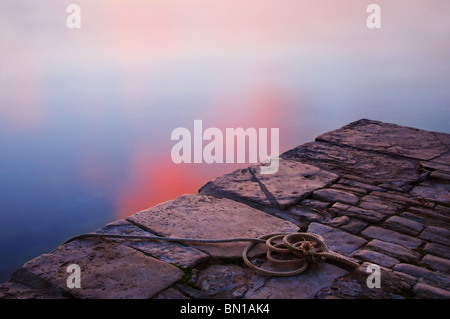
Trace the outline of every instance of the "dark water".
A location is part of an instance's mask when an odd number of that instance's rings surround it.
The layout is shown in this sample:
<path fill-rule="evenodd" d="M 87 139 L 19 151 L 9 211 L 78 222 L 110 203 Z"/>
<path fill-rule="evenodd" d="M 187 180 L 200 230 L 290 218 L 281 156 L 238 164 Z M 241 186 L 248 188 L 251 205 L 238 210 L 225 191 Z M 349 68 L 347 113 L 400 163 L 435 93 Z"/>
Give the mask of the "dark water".
<path fill-rule="evenodd" d="M 178 127 L 193 128 L 194 119 L 202 119 L 205 127 L 280 127 L 280 150 L 284 151 L 313 139 L 320 134 L 361 118 L 366 118 L 450 133 L 450 26 L 448 1 L 377 1 L 382 9 L 382 28 L 374 31 L 365 27 L 366 5 L 360 1 L 268 1 L 197 1 L 193 4 L 176 1 L 141 2 L 77 1 L 82 9 L 82 29 L 70 30 L 65 27 L 66 4 L 53 1 L 21 1 L 3 0 L 0 5 L 0 280 L 5 281 L 11 273 L 29 259 L 53 249 L 70 236 L 93 230 L 105 224 L 185 193 L 194 193 L 209 179 L 243 165 L 231 164 L 197 164 L 175 165 L 170 158 L 172 130 Z"/>

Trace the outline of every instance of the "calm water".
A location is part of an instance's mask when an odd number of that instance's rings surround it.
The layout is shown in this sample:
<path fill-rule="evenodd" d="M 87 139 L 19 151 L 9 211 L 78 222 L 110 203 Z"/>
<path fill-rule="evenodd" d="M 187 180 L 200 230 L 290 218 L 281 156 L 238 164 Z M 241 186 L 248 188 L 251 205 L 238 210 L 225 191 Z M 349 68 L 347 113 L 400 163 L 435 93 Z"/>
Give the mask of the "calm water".
<path fill-rule="evenodd" d="M 194 119 L 202 119 L 204 127 L 279 127 L 281 152 L 311 140 L 318 135 L 361 118 L 368 118 L 431 130 L 450 133 L 450 36 L 450 1 L 377 1 L 382 10 L 382 28 L 374 31 L 366 27 L 366 2 L 357 0 L 337 1 L 266 0 L 124 1 L 74 1 L 82 7 L 82 29 L 70 31 L 65 25 L 67 4 L 60 1 L 1 0 L 0 10 L 0 282 L 5 281 L 11 273 L 29 259 L 53 249 L 70 236 L 93 230 L 105 224 L 185 193 L 194 193 L 210 179 L 240 166 L 235 164 L 211 165 L 202 164 L 174 165 L 170 158 L 172 130 L 178 127 L 193 129 Z"/>

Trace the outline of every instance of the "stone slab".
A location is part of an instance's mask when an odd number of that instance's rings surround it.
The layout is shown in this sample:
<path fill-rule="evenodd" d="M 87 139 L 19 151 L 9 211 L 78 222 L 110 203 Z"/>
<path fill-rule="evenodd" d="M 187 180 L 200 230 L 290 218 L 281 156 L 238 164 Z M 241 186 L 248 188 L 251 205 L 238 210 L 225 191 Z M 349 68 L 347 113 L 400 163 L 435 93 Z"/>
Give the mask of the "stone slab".
<path fill-rule="evenodd" d="M 359 197 L 351 193 L 342 190 L 334 189 L 320 189 L 313 192 L 313 199 L 321 200 L 327 202 L 334 202 L 338 201 L 344 203 L 354 205 L 358 203 L 359 201 Z"/>
<path fill-rule="evenodd" d="M 437 287 L 423 283 L 417 283 L 414 287 L 414 292 L 419 296 L 423 298 L 430 299 L 450 299 L 450 291 Z"/>
<path fill-rule="evenodd" d="M 325 225 L 313 222 L 309 225 L 308 232 L 313 233 L 320 235 L 324 238 L 325 242 L 329 249 L 341 254 L 348 256 L 351 256 L 353 252 L 359 248 L 367 242 L 366 240 L 359 237 L 338 229 Z"/>
<path fill-rule="evenodd" d="M 414 262 L 419 260 L 420 256 L 419 254 L 411 250 L 400 245 L 375 239 L 368 243 L 367 248 L 376 251 L 381 252 L 385 254 L 405 262 L 409 262 L 413 261 Z"/>
<path fill-rule="evenodd" d="M 259 285 L 252 285 L 245 295 L 245 299 L 311 299 L 322 289 L 331 286 L 336 279 L 348 275 L 347 271 L 336 266 L 326 263 L 320 263 L 314 266 L 311 266 L 303 273 L 299 275 L 291 277 L 273 277 L 264 281 Z"/>
<path fill-rule="evenodd" d="M 444 273 L 450 274 L 450 260 L 443 258 L 427 254 L 422 260 L 421 263 L 425 264 L 429 266 L 433 269 Z"/>
<path fill-rule="evenodd" d="M 65 291 L 76 298 L 91 299 L 145 299 L 150 298 L 182 278 L 183 272 L 171 264 L 155 259 L 127 246 L 101 240 L 78 240 L 59 247 L 53 251 L 35 258 L 26 263 L 21 269 L 38 277 Z M 69 276 L 67 266 L 71 264 L 78 264 L 81 269 L 81 288 L 68 289 L 66 281 Z M 20 270 L 13 275 L 14 280 L 20 282 L 23 277 Z M 24 281 L 28 281 L 25 277 Z"/>
<path fill-rule="evenodd" d="M 407 218 L 396 216 L 392 216 L 386 220 L 384 224 L 386 227 L 399 232 L 414 236 L 419 234 L 425 226 L 423 224 Z"/>
<path fill-rule="evenodd" d="M 360 233 L 372 239 L 377 239 L 396 244 L 403 246 L 407 248 L 416 248 L 420 246 L 423 242 L 422 240 L 390 230 L 375 226 L 370 226 Z"/>
<path fill-rule="evenodd" d="M 440 184 L 434 183 L 432 184 L 428 183 L 417 186 L 411 191 L 411 195 L 416 196 L 417 198 L 439 203 L 450 204 L 450 184 Z"/>
<path fill-rule="evenodd" d="M 443 274 L 426 269 L 415 265 L 407 264 L 399 264 L 394 267 L 394 271 L 402 272 L 413 276 L 417 278 L 421 278 L 429 283 L 433 283 L 435 285 L 447 288 L 450 287 L 450 277 Z"/>
<path fill-rule="evenodd" d="M 419 236 L 420 238 L 433 242 L 441 244 L 448 246 L 450 246 L 450 230 L 438 227 L 430 226 L 429 226 L 425 228 L 425 229 Z"/>
<path fill-rule="evenodd" d="M 225 198 L 217 198 L 205 195 L 193 195 L 189 194 L 181 196 L 174 200 L 166 202 L 128 217 L 127 220 L 143 228 L 162 236 L 180 238 L 211 239 L 225 239 L 243 237 L 249 237 L 253 238 L 272 233 L 297 231 L 298 227 L 292 223 L 270 215 L 241 203 Z M 248 242 L 232 242 L 234 243 L 210 244 L 193 244 L 189 245 L 218 258 L 239 258 Z"/>
<path fill-rule="evenodd" d="M 160 260 L 186 268 L 192 267 L 207 260 L 209 256 L 206 254 L 194 248 L 174 242 L 137 240 L 115 239 L 114 240 L 122 243 Z M 124 220 L 119 220 L 106 225 L 94 232 L 101 233 L 127 235 L 152 236 L 157 236 L 154 234 L 146 231 Z"/>
<path fill-rule="evenodd" d="M 362 250 L 354 254 L 354 256 L 378 265 L 385 267 L 390 268 L 394 266 L 399 263 L 399 260 L 381 253 L 369 250 Z"/>
<path fill-rule="evenodd" d="M 392 157 L 384 154 L 378 154 L 347 147 L 320 142 L 315 142 L 311 143 L 307 143 L 282 154 L 283 158 L 290 159 L 313 165 L 329 171 L 344 175 L 348 174 L 361 176 L 364 180 L 370 180 L 373 184 L 382 183 L 391 184 L 400 187 L 418 181 L 419 177 L 418 171 L 416 166 L 406 159 Z"/>
<path fill-rule="evenodd" d="M 337 130 L 325 133 L 319 136 L 317 140 L 325 141 L 354 147 L 366 150 L 375 151 L 389 154 L 409 157 L 422 160 L 430 160 L 448 151 L 447 147 L 431 132 L 403 126 L 364 119 L 349 124 Z"/>
<path fill-rule="evenodd" d="M 335 174 L 321 169 L 314 166 L 293 161 L 280 159 L 278 170 L 275 174 L 260 174 L 260 166 L 251 166 L 245 169 L 241 169 L 221 176 L 213 180 L 200 189 L 200 194 L 214 194 L 221 193 L 231 198 L 235 197 L 253 201 L 270 207 L 279 208 L 284 208 L 297 202 L 315 190 L 324 187 L 334 181 L 339 177 Z"/>

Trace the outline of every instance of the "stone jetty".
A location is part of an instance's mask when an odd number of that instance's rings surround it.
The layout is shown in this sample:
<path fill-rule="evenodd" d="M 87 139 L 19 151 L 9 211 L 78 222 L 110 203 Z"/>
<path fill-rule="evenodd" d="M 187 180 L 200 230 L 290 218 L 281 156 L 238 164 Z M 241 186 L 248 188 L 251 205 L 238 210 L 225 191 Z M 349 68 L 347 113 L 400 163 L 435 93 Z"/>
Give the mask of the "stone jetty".
<path fill-rule="evenodd" d="M 12 275 L 9 281 L 0 285 L 0 298 L 119 298 L 204 299 L 211 298 L 240 299 L 363 298 L 450 298 L 450 134 L 434 132 L 363 119 L 319 136 L 314 141 L 289 150 L 280 156 L 278 173 L 271 175 L 260 175 L 258 165 L 240 169 L 216 178 L 202 187 L 197 194 L 184 195 L 98 229 L 96 233 L 201 238 L 257 237 L 276 232 L 308 232 L 321 235 L 330 249 L 359 263 L 359 268 L 353 269 L 330 260 L 310 265 L 304 273 L 290 277 L 273 277 L 257 274 L 242 261 L 241 254 L 247 243 L 196 244 L 119 239 L 80 239 L 61 246 L 26 263 Z M 80 265 L 81 288 L 69 288 L 67 267 L 72 264 Z M 379 265 L 380 288 L 368 286 L 369 265 Z M 258 249 L 253 252 L 255 263 L 266 264 L 265 256 Z"/>

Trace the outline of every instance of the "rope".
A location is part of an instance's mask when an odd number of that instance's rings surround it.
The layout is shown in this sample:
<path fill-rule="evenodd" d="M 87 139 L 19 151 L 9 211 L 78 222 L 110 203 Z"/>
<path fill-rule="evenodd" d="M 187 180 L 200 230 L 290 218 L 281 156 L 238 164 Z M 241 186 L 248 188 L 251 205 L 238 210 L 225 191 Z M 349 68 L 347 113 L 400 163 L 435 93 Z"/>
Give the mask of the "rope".
<path fill-rule="evenodd" d="M 279 233 L 264 235 L 258 238 L 248 238 L 212 239 L 177 238 L 168 237 L 130 235 L 87 233 L 72 237 L 64 242 L 63 245 L 78 239 L 93 238 L 111 238 L 154 241 L 160 241 L 186 243 L 211 244 L 237 242 L 250 242 L 245 248 L 242 253 L 242 257 L 245 263 L 252 269 L 261 274 L 273 276 L 290 276 L 297 275 L 305 271 L 310 263 L 316 263 L 329 259 L 343 264 L 353 268 L 358 268 L 359 264 L 347 257 L 329 250 L 322 237 L 319 235 L 311 233 Z M 277 271 L 264 269 L 252 263 L 249 259 L 248 255 L 251 249 L 259 244 L 265 244 L 267 250 L 266 255 L 268 260 L 275 264 L 294 264 L 297 268 L 291 271 Z"/>

